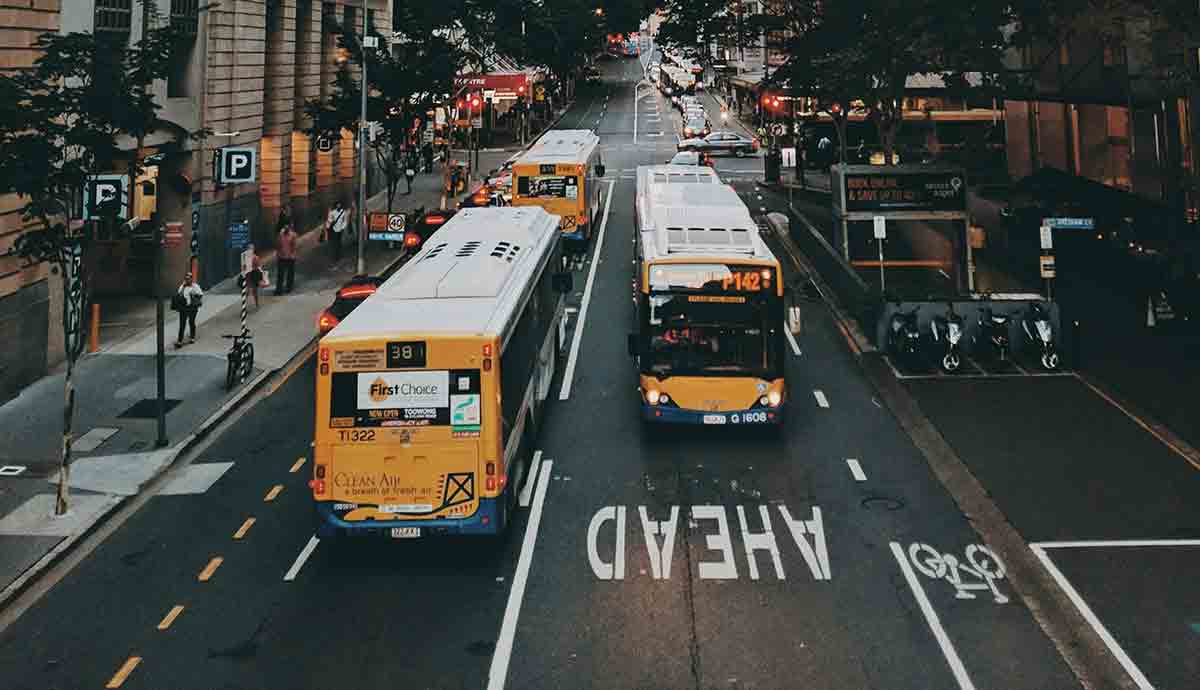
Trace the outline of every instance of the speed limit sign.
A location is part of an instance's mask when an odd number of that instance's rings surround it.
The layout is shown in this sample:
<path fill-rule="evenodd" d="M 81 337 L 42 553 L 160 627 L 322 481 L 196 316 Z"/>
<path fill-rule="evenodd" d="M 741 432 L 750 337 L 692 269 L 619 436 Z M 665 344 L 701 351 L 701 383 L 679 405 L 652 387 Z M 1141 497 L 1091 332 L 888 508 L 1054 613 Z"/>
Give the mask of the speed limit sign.
<path fill-rule="evenodd" d="M 772 126 L 772 133 L 776 136 L 781 136 L 785 133 L 786 129 L 784 124 L 780 123 L 774 123 Z"/>
<path fill-rule="evenodd" d="M 405 228 L 406 217 L 402 214 L 390 214 L 388 221 L 388 230 L 391 232 L 402 232 Z"/>

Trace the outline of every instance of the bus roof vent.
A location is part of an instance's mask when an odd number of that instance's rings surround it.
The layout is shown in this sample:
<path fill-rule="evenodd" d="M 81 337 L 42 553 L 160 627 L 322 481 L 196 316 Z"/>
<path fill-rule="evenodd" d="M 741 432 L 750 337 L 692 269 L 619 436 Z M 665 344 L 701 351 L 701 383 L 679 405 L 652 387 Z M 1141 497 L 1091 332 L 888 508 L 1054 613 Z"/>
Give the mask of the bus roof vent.
<path fill-rule="evenodd" d="M 447 245 L 447 242 L 441 242 L 432 247 L 421 260 L 422 261 L 433 259 L 440 255 Z"/>
<path fill-rule="evenodd" d="M 667 253 L 726 252 L 753 254 L 755 250 L 753 239 L 749 231 L 743 228 L 693 227 L 667 227 L 666 248 Z"/>
<path fill-rule="evenodd" d="M 462 258 L 471 257 L 481 245 L 480 241 L 475 240 L 464 243 L 455 254 L 456 257 Z"/>
<path fill-rule="evenodd" d="M 511 263 L 520 251 L 520 246 L 504 241 L 498 241 L 495 247 L 489 255 L 494 258 L 506 260 Z"/>

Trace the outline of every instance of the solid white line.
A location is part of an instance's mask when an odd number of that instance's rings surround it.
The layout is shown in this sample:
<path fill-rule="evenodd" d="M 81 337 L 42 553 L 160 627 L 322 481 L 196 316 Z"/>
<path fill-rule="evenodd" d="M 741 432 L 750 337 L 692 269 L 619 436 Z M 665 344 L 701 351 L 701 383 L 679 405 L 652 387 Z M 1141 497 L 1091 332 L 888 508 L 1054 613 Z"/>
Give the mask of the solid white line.
<path fill-rule="evenodd" d="M 616 181 L 610 181 L 606 201 L 605 210 L 597 237 L 591 265 L 580 310 L 579 316 L 576 321 L 571 350 L 560 390 L 559 400 L 569 400 L 574 371 L 576 366 L 596 272 L 599 263 L 607 223 L 611 207 L 612 191 Z"/>
<path fill-rule="evenodd" d="M 551 472 L 553 461 L 548 459 L 544 462 L 519 557 L 495 650 L 489 672 L 487 690 L 503 690 L 505 683 L 521 606 L 530 568 Z"/>
<path fill-rule="evenodd" d="M 1009 359 L 1010 363 L 1022 374 L 1028 376 L 1031 374 L 1023 367 L 1014 359 Z"/>
<path fill-rule="evenodd" d="M 802 354 L 797 342 L 791 332 L 786 322 L 785 321 L 783 328 L 784 333 L 791 348 L 796 356 L 801 356 Z"/>
<path fill-rule="evenodd" d="M 924 591 L 916 577 L 900 544 L 896 542 L 890 542 L 891 549 L 909 586 L 929 625 L 959 685 L 962 690 L 974 690 L 974 686 L 968 676 L 964 666 L 947 634 L 943 628 Z"/>
<path fill-rule="evenodd" d="M 846 459 L 846 461 L 855 480 L 860 481 L 866 481 L 866 476 L 858 460 L 853 458 Z"/>
<path fill-rule="evenodd" d="M 1158 539 L 1156 540 L 1114 540 L 1080 541 L 1042 542 L 1030 543 L 1029 546 L 1045 549 L 1056 548 L 1114 547 L 1165 547 L 1200 546 L 1200 539 Z"/>
<path fill-rule="evenodd" d="M 814 390 L 813 393 L 818 405 L 822 408 L 829 408 L 830 406 L 828 401 L 825 395 L 821 390 Z"/>
<path fill-rule="evenodd" d="M 1128 656 L 1086 603 L 1048 556 L 1043 548 L 1030 544 L 1032 550 L 1092 628 L 1101 638 L 1110 652 L 1119 662 L 1140 690 L 1153 690 L 1153 686 Z"/>
<path fill-rule="evenodd" d="M 318 545 L 319 540 L 314 534 L 310 539 L 282 579 L 286 582 L 293 581 L 302 567 Z"/>
<path fill-rule="evenodd" d="M 519 495 L 519 505 L 522 507 L 528 507 L 530 502 L 538 474 L 538 470 L 541 463 L 542 450 L 536 450 L 533 457 L 524 485 Z"/>

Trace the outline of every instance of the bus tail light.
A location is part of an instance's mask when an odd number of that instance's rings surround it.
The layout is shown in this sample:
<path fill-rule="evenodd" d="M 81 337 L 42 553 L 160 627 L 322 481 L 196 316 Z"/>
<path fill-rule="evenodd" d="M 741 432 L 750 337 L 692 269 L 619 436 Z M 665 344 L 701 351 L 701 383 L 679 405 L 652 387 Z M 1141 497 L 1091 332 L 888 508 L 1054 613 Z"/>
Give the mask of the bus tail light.
<path fill-rule="evenodd" d="M 495 475 L 496 471 L 496 464 L 493 462 L 488 462 L 485 467 L 487 475 Z"/>
<path fill-rule="evenodd" d="M 329 374 L 329 364 L 322 362 L 319 367 L 319 371 L 320 375 L 325 376 Z"/>
<path fill-rule="evenodd" d="M 328 348 L 321 348 L 319 357 L 321 362 L 328 362 L 330 357 Z"/>
<path fill-rule="evenodd" d="M 325 494 L 326 487 L 324 480 L 315 480 L 309 480 L 308 485 L 315 495 L 319 496 Z"/>
<path fill-rule="evenodd" d="M 486 490 L 491 491 L 496 491 L 496 478 L 491 476 L 486 478 Z"/>
<path fill-rule="evenodd" d="M 493 348 L 491 343 L 487 343 L 482 346 L 482 355 L 485 357 L 491 357 L 493 353 Z"/>
<path fill-rule="evenodd" d="M 404 237 L 404 246 L 408 248 L 414 247 L 420 244 L 421 239 L 419 235 L 415 233 L 407 233 Z"/>
<path fill-rule="evenodd" d="M 482 363 L 483 365 L 483 371 L 488 372 L 492 370 L 492 358 L 485 358 Z"/>
<path fill-rule="evenodd" d="M 326 468 L 325 464 L 316 464 L 315 467 L 315 475 L 314 475 L 316 479 L 324 479 L 326 476 Z"/>

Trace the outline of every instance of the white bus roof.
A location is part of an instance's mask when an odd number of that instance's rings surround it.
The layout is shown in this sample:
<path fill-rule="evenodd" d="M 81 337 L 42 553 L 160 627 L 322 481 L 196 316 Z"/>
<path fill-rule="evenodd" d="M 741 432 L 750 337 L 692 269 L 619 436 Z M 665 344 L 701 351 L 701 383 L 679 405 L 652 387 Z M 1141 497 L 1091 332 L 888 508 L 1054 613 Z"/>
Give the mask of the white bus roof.
<path fill-rule="evenodd" d="M 496 208 L 471 208 L 460 211 L 428 240 L 422 250 L 331 331 L 324 339 L 333 342 L 373 337 L 394 337 L 403 333 L 488 334 L 501 335 L 514 310 L 520 307 L 527 292 L 529 274 L 534 273 L 547 261 L 560 237 L 558 217 L 537 206 Z"/>
<path fill-rule="evenodd" d="M 717 174 L 711 167 L 705 166 L 664 164 L 666 165 L 638 166 L 635 193 L 635 207 L 640 231 L 651 228 L 654 220 L 651 210 L 656 203 L 655 199 L 663 189 L 678 187 L 696 187 L 703 196 L 714 186 L 719 186 L 721 182 Z"/>
<path fill-rule="evenodd" d="M 757 225 L 746 206 L 733 188 L 727 185 L 704 187 L 696 185 L 682 185 L 662 189 L 650 205 L 651 222 L 650 229 L 642 234 L 643 257 L 650 262 L 663 259 L 690 258 L 710 260 L 716 257 L 765 260 L 774 261 L 775 257 L 759 236 Z"/>
<path fill-rule="evenodd" d="M 549 130 L 527 151 L 516 160 L 514 164 L 569 163 L 577 163 L 586 164 L 599 143 L 599 136 L 590 130 L 578 129 L 574 130 Z"/>

